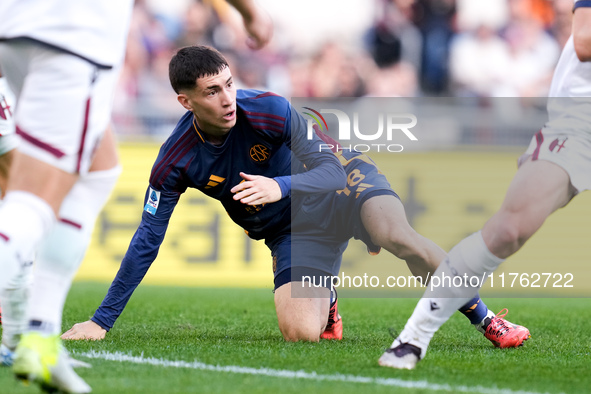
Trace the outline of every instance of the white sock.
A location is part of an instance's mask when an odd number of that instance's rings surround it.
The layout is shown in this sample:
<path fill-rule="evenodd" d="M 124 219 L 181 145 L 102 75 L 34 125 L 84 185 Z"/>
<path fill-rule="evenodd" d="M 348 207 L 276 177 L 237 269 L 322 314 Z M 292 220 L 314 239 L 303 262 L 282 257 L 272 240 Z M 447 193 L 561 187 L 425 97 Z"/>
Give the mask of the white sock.
<path fill-rule="evenodd" d="M 415 342 L 425 352 L 428 345 L 435 332 L 446 322 L 457 309 L 473 298 L 481 286 L 483 277 L 486 279 L 504 260 L 493 255 L 488 249 L 480 231 L 464 239 L 450 251 L 448 255 L 435 272 L 423 296 L 417 305 L 400 336 L 402 342 Z M 446 286 L 437 286 L 437 278 L 445 277 L 450 278 L 457 276 L 464 277 L 465 273 L 468 278 L 473 277 L 479 278 L 478 286 L 449 286 L 449 281 L 445 281 Z"/>
<path fill-rule="evenodd" d="M 32 264 L 7 283 L 7 287 L 0 292 L 0 300 L 2 308 L 2 343 L 7 346 L 10 350 L 14 350 L 20 339 L 21 334 L 26 330 L 28 323 L 27 306 L 32 284 Z M 31 258 L 26 260 L 34 261 Z"/>
<path fill-rule="evenodd" d="M 61 329 L 63 307 L 73 279 L 83 258 L 90 241 L 95 221 L 107 200 L 115 184 L 120 172 L 120 166 L 110 170 L 92 172 L 87 174 L 76 183 L 62 204 L 60 211 L 60 220 L 46 240 L 40 245 L 37 255 L 34 276 L 34 286 L 31 296 L 29 311 L 29 320 L 42 323 L 29 328 L 49 334 L 58 334 Z"/>
<path fill-rule="evenodd" d="M 18 272 L 17 275 L 8 280 L 5 289 L 0 290 L 0 301 L 2 308 L 2 343 L 11 350 L 14 350 L 20 339 L 20 337 L 27 327 L 28 322 L 27 315 L 27 304 L 30 294 L 32 282 L 32 263 L 34 259 L 33 255 L 22 260 L 30 262 L 30 264 L 25 264 L 22 271 Z M 8 147 L 5 144 L 9 137 L 14 135 L 10 134 L 0 137 L 0 155 L 6 152 L 2 149 Z M 0 78 L 0 100 L 2 100 L 3 89 L 2 84 L 4 78 Z M 4 126 L 0 118 L 0 129 Z M 10 117 L 7 121 L 11 121 Z"/>
<path fill-rule="evenodd" d="M 15 279 L 26 267 L 29 262 L 25 260 L 33 254 L 41 240 L 47 235 L 55 223 L 55 216 L 51 207 L 42 199 L 31 193 L 20 191 L 9 191 L 6 196 L 0 208 L 0 289 L 6 289 L 9 282 Z"/>

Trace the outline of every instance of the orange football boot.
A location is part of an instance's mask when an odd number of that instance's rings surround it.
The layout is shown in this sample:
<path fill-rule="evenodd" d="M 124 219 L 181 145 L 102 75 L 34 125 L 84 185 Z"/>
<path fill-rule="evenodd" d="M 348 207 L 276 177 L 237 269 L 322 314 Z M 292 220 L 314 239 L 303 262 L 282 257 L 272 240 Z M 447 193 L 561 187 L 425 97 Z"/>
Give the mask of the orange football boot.
<path fill-rule="evenodd" d="M 518 347 L 523 345 L 524 342 L 531 337 L 529 330 L 525 327 L 514 324 L 504 319 L 509 310 L 506 307 L 495 316 L 491 318 L 485 330 L 484 336 L 492 342 L 495 347 L 504 348 Z"/>
<path fill-rule="evenodd" d="M 338 340 L 342 340 L 343 334 L 343 326 L 342 319 L 338 311 L 338 298 L 334 303 L 329 312 L 328 322 L 324 332 L 320 336 L 321 339 Z"/>

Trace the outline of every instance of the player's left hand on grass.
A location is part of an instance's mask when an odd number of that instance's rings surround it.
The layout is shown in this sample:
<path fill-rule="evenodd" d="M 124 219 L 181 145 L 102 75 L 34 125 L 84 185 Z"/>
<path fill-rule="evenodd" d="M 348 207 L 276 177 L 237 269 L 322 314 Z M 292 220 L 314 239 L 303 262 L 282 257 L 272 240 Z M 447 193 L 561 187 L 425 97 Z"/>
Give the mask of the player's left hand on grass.
<path fill-rule="evenodd" d="M 104 339 L 106 334 L 106 330 L 91 320 L 84 322 L 75 324 L 72 328 L 61 335 L 61 339 L 66 340 L 100 340 Z"/>
<path fill-rule="evenodd" d="M 232 188 L 230 192 L 236 193 L 233 198 L 245 204 L 252 205 L 257 205 L 279 201 L 282 197 L 280 186 L 274 179 L 257 175 L 252 175 L 241 172 L 240 176 L 245 180 Z"/>

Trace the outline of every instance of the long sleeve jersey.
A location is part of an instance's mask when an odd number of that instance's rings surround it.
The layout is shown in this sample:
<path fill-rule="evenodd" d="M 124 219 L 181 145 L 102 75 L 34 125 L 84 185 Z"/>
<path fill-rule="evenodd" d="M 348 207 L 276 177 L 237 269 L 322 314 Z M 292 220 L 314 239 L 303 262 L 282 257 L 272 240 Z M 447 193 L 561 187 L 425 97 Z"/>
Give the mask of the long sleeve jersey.
<path fill-rule="evenodd" d="M 271 93 L 252 90 L 237 90 L 237 123 L 229 132 L 223 144 L 216 146 L 207 142 L 192 113 L 188 112 L 181 118 L 172 134 L 162 146 L 151 172 L 142 219 L 107 295 L 91 320 L 107 330 L 111 328 L 156 257 L 165 235 L 169 220 L 180 197 L 189 188 L 194 188 L 215 199 L 220 201 L 233 221 L 243 228 L 252 239 L 264 239 L 290 230 L 292 215 L 298 210 L 305 195 L 330 193 L 345 188 L 346 176 L 343 167 L 333 153 L 321 149 L 322 140 L 314 133 L 309 137 L 306 120 L 294 110 L 286 99 Z M 277 202 L 256 206 L 250 206 L 234 200 L 230 190 L 241 181 L 240 172 L 274 178 L 281 187 L 283 198 Z"/>

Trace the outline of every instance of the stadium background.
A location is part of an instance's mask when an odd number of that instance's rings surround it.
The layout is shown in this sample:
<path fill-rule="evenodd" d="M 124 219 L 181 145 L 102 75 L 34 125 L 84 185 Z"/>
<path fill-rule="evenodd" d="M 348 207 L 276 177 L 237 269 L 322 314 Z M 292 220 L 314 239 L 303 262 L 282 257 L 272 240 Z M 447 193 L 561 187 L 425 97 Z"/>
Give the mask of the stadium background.
<path fill-rule="evenodd" d="M 91 246 L 78 275 L 77 279 L 111 281 L 140 219 L 148 175 L 160 145 L 183 112 L 167 80 L 167 63 L 176 48 L 196 43 L 213 45 L 223 51 L 230 61 L 238 87 L 270 90 L 288 97 L 410 97 L 433 96 L 459 97 L 469 100 L 482 116 L 492 119 L 486 126 L 467 119 L 456 133 L 433 132 L 433 142 L 399 155 L 371 154 L 406 204 L 412 226 L 447 250 L 466 235 L 478 229 L 499 206 L 516 167 L 516 161 L 537 128 L 495 127 L 495 120 L 502 117 L 491 104 L 507 97 L 533 97 L 546 95 L 552 71 L 570 29 L 571 0 L 490 0 L 485 3 L 447 0 L 347 0 L 346 7 L 334 0 L 287 2 L 259 1 L 269 12 L 277 28 L 272 45 L 259 52 L 251 52 L 243 45 L 244 37 L 236 15 L 222 0 L 199 1 L 185 0 L 167 1 L 165 6 L 148 0 L 136 2 L 126 59 L 117 93 L 113 119 L 119 139 L 123 174 L 96 227 Z M 272 287 L 271 256 L 262 242 L 253 242 L 231 222 L 219 204 L 192 190 L 182 197 L 158 257 L 145 280 L 150 283 L 203 286 Z M 509 271 L 552 272 L 576 269 L 582 275 L 590 275 L 583 267 L 591 258 L 591 251 L 585 241 L 591 236 L 588 223 L 591 206 L 588 195 L 583 195 L 562 211 L 513 258 Z M 406 268 L 387 253 L 369 260 L 360 242 L 352 242 L 342 266 L 350 272 L 387 269 L 394 274 L 407 274 Z M 516 106 L 528 107 L 528 100 L 515 100 Z"/>

